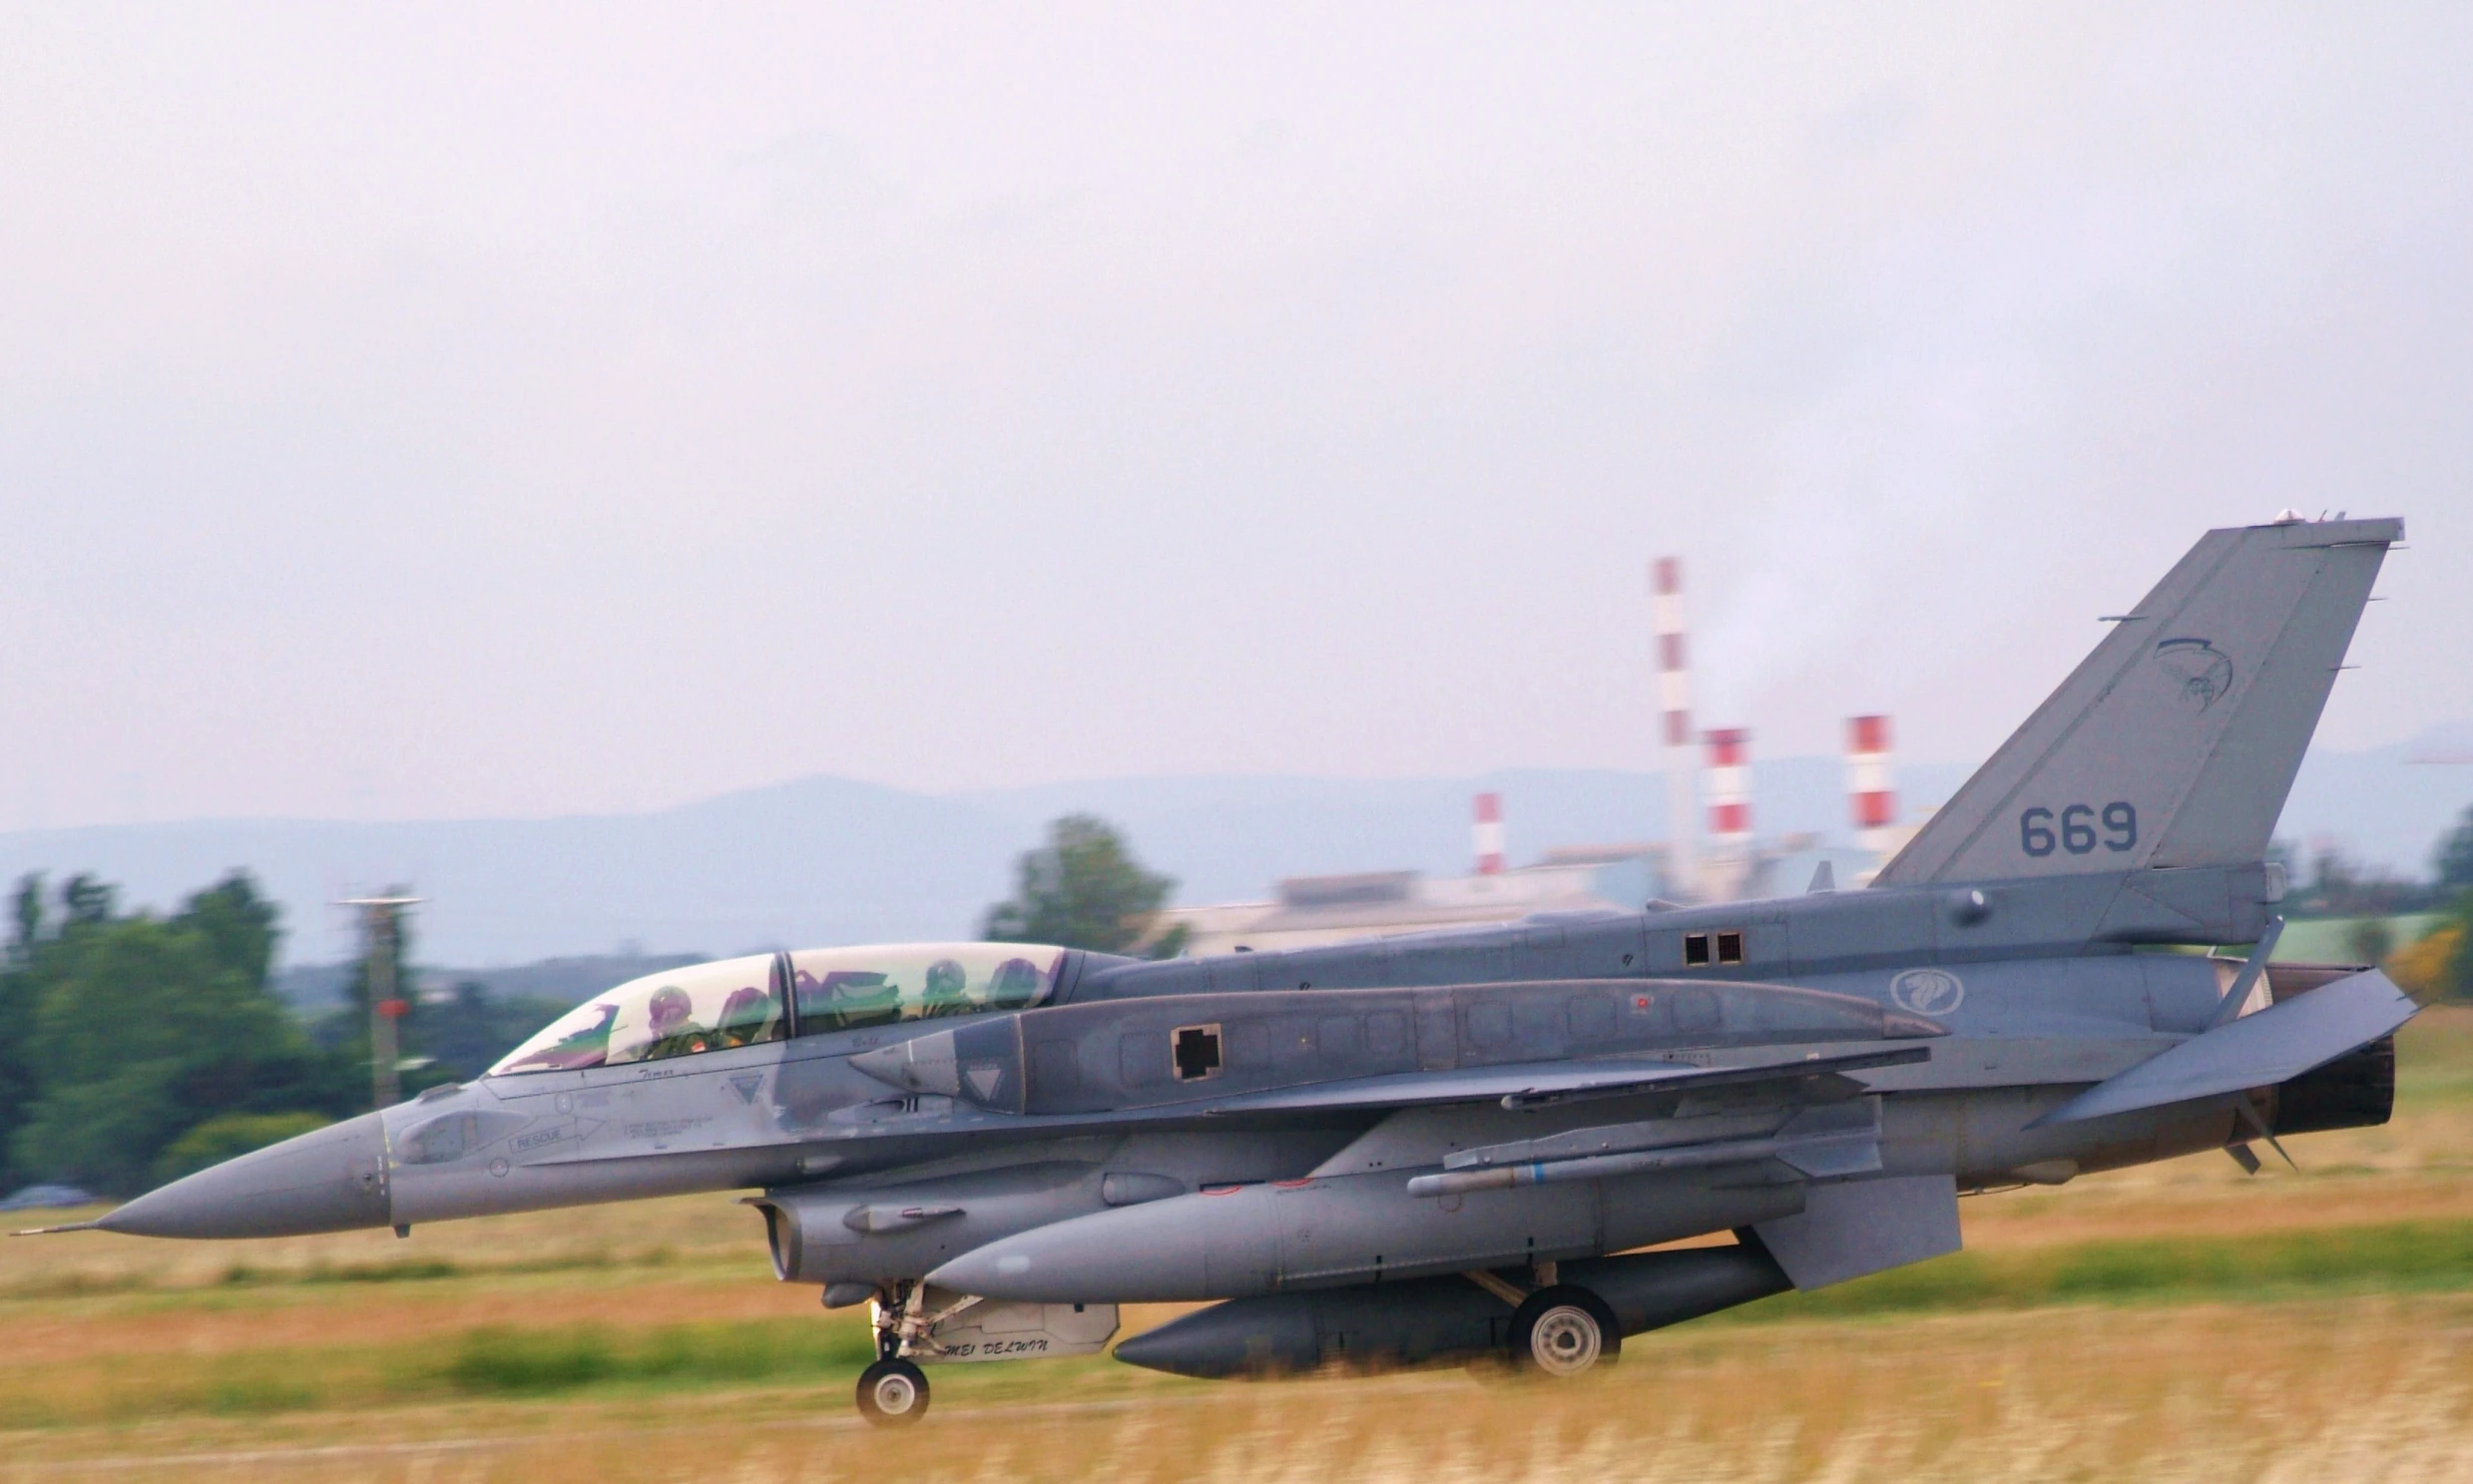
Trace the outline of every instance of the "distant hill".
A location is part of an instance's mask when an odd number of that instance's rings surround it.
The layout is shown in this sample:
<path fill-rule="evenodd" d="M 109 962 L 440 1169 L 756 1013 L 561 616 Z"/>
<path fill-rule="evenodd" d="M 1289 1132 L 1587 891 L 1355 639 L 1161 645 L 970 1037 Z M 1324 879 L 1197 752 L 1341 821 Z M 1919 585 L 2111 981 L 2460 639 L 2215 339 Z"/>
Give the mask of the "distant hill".
<path fill-rule="evenodd" d="M 589 952 L 693 951 L 720 954 L 799 942 L 948 936 L 966 930 L 976 909 L 1003 894 L 1010 861 L 1024 834 L 984 806 L 820 776 L 656 812 L 540 819 L 385 822 L 221 820 L 0 833 L 0 875 L 91 870 L 124 886 L 132 902 L 168 904 L 238 865 L 250 868 L 284 909 L 287 962 L 320 962 L 349 952 L 351 926 L 335 899 L 389 883 L 407 883 L 428 901 L 415 910 L 413 952 L 424 964 L 511 964 Z"/>
<path fill-rule="evenodd" d="M 1278 876 L 1401 868 L 1448 874 L 1469 869 L 1471 795 L 1484 790 L 1502 794 L 1509 857 L 1516 863 L 1558 845 L 1654 839 L 1667 835 L 1665 785 L 1659 773 L 1575 769 L 1506 769 L 1474 777 L 1376 780 L 1250 775 L 1118 779 L 955 794 L 999 816 L 1028 839 L 1050 818 L 1072 809 L 1090 809 L 1125 826 L 1146 860 L 1178 877 L 1184 904 L 1262 897 Z M 1813 832 L 1835 841 L 1848 840 L 1843 765 L 1836 758 L 1786 757 L 1754 765 L 1755 819 L 1762 834 Z M 1916 805 L 1938 803 L 1972 768 L 1946 764 L 1913 764 L 1899 778 L 1907 798 Z"/>
<path fill-rule="evenodd" d="M 1453 872 L 1467 868 L 1469 795 L 1499 790 L 1515 862 L 1557 845 L 1660 837 L 1666 832 L 1663 784 L 1654 772 L 1510 768 L 1474 777 L 1376 780 L 1250 775 L 1112 779 L 930 796 L 831 776 L 807 778 L 655 812 L 517 820 L 404 821 L 215 820 L 0 833 L 0 876 L 92 870 L 124 886 L 132 902 L 168 905 L 234 866 L 247 866 L 284 907 L 288 963 L 330 962 L 350 952 L 349 924 L 334 899 L 388 883 L 407 882 L 428 900 L 415 917 L 415 955 L 422 964 L 506 965 L 574 955 L 721 954 L 782 945 L 969 936 L 986 906 L 1009 891 L 1012 861 L 1057 813 L 1089 808 L 1123 824 L 1145 860 L 1178 877 L 1180 902 L 1258 898 L 1280 875 L 1392 868 Z M 2278 831 L 2301 840 L 2324 835 L 2364 860 L 2418 875 L 2437 836 L 2473 798 L 2473 765 L 2413 761 L 2428 745 L 2407 744 L 2361 752 L 2311 754 Z M 1755 807 L 1762 832 L 1846 837 L 1839 759 L 1790 756 L 1755 764 Z M 1970 770 L 1957 764 L 1906 763 L 1897 780 L 1909 808 L 1940 802 Z"/>
<path fill-rule="evenodd" d="M 2276 832 L 2306 846 L 2323 838 L 2357 859 L 2409 877 L 2429 876 L 2433 847 L 2473 800 L 2473 728 L 2437 728 L 2410 742 L 2355 752 L 2313 752 L 2304 760 Z"/>

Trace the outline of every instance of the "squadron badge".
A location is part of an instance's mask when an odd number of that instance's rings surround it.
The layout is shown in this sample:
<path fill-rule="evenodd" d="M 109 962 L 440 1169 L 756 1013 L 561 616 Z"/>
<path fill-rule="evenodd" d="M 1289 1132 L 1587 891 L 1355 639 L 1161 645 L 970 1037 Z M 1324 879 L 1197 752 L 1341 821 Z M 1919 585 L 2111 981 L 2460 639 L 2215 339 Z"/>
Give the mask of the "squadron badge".
<path fill-rule="evenodd" d="M 1955 1011 L 1963 1002 L 1966 987 L 1957 975 L 1945 969 L 1927 967 L 1910 969 L 1900 973 L 1890 983 L 1890 996 L 1898 1006 L 1918 1015 L 1934 1017 Z"/>
<path fill-rule="evenodd" d="M 2230 660 L 2205 639 L 2184 637 L 2164 640 L 2156 647 L 2155 663 L 2173 680 L 2183 700 L 2203 714 L 2229 690 L 2234 673 Z"/>

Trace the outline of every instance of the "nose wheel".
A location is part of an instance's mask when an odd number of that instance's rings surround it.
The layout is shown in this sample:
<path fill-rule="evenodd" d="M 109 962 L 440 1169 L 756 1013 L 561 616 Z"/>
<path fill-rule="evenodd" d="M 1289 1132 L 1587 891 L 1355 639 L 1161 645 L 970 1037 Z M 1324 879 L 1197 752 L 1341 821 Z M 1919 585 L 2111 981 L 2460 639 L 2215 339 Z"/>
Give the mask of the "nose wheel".
<path fill-rule="evenodd" d="M 1559 1284 L 1541 1289 L 1525 1298 L 1513 1315 L 1511 1341 L 1512 1361 L 1519 1370 L 1556 1378 L 1578 1376 L 1618 1357 L 1622 1338 L 1615 1314 L 1597 1294 L 1577 1285 Z"/>
<path fill-rule="evenodd" d="M 908 1360 L 892 1356 L 874 1361 L 859 1374 L 856 1390 L 857 1409 L 872 1426 L 897 1426 L 915 1423 L 927 1413 L 930 1397 L 929 1383 L 920 1368 Z"/>

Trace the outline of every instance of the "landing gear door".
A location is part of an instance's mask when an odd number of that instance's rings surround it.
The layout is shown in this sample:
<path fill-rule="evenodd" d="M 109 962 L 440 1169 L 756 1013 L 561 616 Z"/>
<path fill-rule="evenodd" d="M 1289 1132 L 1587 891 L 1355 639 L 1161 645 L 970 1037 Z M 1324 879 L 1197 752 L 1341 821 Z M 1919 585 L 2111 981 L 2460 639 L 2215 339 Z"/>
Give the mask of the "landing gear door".
<path fill-rule="evenodd" d="M 978 1299 L 932 1287 L 922 1295 L 931 1321 L 923 1337 L 908 1346 L 909 1357 L 921 1363 L 984 1361 L 1092 1354 L 1102 1350 L 1120 1327 L 1116 1304 L 1043 1303 Z"/>

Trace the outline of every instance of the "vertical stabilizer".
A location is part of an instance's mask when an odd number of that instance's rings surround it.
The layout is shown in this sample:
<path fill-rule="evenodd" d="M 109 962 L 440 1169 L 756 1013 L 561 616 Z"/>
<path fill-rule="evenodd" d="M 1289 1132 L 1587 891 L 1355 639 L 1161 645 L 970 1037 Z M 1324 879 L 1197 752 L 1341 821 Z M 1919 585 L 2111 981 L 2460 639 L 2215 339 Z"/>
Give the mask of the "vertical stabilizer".
<path fill-rule="evenodd" d="M 2236 865 L 2260 861 L 2388 545 L 2401 537 L 2400 520 L 2286 522 L 2209 532 L 1877 876 L 1875 885 L 1898 885 L 2203 865 Z"/>

